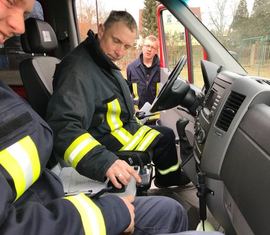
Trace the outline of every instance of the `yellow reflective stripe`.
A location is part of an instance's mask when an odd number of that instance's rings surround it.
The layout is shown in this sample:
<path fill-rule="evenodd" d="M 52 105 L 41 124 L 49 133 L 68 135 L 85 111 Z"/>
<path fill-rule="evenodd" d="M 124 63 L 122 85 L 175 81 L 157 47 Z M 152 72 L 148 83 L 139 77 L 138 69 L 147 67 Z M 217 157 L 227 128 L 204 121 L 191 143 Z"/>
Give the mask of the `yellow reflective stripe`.
<path fill-rule="evenodd" d="M 107 121 L 111 131 L 111 134 L 123 145 L 127 144 L 130 140 L 132 137 L 132 135 L 126 130 L 122 127 L 124 125 L 123 124 L 120 118 L 121 110 L 121 108 L 118 100 L 116 99 L 111 102 L 107 104 L 108 110 L 106 116 Z"/>
<path fill-rule="evenodd" d="M 80 195 L 66 197 L 65 199 L 69 200 L 76 208 L 78 211 L 80 215 L 82 222 L 85 234 L 86 235 L 105 235 L 106 233 L 106 229 L 104 219 L 100 210 L 92 201 L 92 200 L 83 194 L 78 194 Z"/>
<path fill-rule="evenodd" d="M 90 151 L 95 147 L 98 145 L 100 145 L 100 143 L 96 140 L 88 133 L 85 133 L 75 139 L 67 149 L 64 154 L 64 160 L 75 168 L 81 159 Z"/>
<path fill-rule="evenodd" d="M 172 166 L 167 169 L 162 170 L 158 169 L 158 170 L 161 175 L 165 175 L 171 173 L 169 172 L 173 172 L 179 169 L 180 165 L 180 163 L 179 158 L 176 164 Z"/>
<path fill-rule="evenodd" d="M 139 151 L 145 151 L 153 141 L 156 137 L 157 136 L 160 134 L 159 132 L 155 130 L 150 130 L 152 131 L 148 132 L 144 138 L 137 147 L 136 150 Z"/>
<path fill-rule="evenodd" d="M 134 150 L 137 145 L 142 141 L 143 137 L 151 128 L 147 126 L 143 126 L 141 127 L 140 127 L 138 131 L 134 134 L 133 138 L 128 144 L 123 146 L 120 150 L 121 151 Z"/>
<path fill-rule="evenodd" d="M 135 119 L 138 124 L 143 125 L 142 121 L 140 120 L 135 116 Z"/>
<path fill-rule="evenodd" d="M 122 127 L 123 125 L 123 124 L 120 118 L 121 110 L 121 108 L 118 100 L 116 99 L 106 105 L 108 106 L 108 110 L 106 116 L 108 124 L 111 130 L 112 131 L 116 130 Z"/>
<path fill-rule="evenodd" d="M 134 100 L 138 100 L 139 98 L 138 94 L 137 83 L 132 83 L 133 92 L 134 96 Z"/>
<path fill-rule="evenodd" d="M 160 86 L 160 83 L 157 83 L 156 86 L 156 97 L 158 95 Z"/>
<path fill-rule="evenodd" d="M 138 105 L 135 104 L 134 107 L 135 112 L 139 111 Z"/>
<path fill-rule="evenodd" d="M 121 128 L 117 130 L 115 130 L 115 131 L 111 133 L 122 145 L 126 145 L 130 140 L 132 137 L 132 136 L 126 129 L 122 128 Z"/>
<path fill-rule="evenodd" d="M 15 186 L 16 194 L 16 200 L 37 180 L 40 174 L 40 164 L 38 152 L 35 144 L 29 135 L 27 136 L 5 149 L 0 152 L 0 164 L 2 165 L 12 178 Z"/>
<path fill-rule="evenodd" d="M 155 113 L 155 115 L 149 117 L 149 120 L 155 120 L 160 118 L 160 112 L 156 112 L 158 113 Z"/>
<path fill-rule="evenodd" d="M 16 199 L 26 191 L 26 183 L 24 173 L 21 167 L 18 163 L 6 149 L 0 152 L 0 163 L 6 170 L 12 178 L 15 186 L 16 194 Z"/>

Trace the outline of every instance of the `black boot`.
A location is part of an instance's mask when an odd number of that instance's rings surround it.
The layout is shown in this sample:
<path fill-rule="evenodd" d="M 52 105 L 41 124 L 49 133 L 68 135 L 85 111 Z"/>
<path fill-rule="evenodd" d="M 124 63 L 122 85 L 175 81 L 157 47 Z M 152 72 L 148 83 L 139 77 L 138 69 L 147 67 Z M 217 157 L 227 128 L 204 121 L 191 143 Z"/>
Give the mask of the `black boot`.
<path fill-rule="evenodd" d="M 191 182 L 190 181 L 190 180 L 186 175 L 181 169 L 178 170 L 165 175 L 161 175 L 160 173 L 156 172 L 156 175 L 154 181 L 155 186 L 159 188 L 165 188 L 173 186 L 184 186 Z"/>

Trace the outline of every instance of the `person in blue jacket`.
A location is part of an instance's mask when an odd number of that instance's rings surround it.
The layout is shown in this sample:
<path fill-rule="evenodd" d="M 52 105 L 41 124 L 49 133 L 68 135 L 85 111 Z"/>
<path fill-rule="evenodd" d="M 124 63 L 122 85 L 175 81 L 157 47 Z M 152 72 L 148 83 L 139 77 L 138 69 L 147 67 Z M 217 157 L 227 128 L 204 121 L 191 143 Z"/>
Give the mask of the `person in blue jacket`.
<path fill-rule="evenodd" d="M 7 86 L 0 82 L 1 118 L 0 133 L 0 189 L 1 193 L 0 202 L 0 235 L 24 234 L 31 235 L 57 235 L 61 234 L 76 235 L 92 234 L 101 235 L 110 234 L 115 235 L 124 233 L 129 234 L 152 234 L 178 232 L 187 228 L 187 219 L 186 214 L 181 205 L 172 199 L 164 197 L 145 197 L 135 199 L 130 196 L 122 198 L 113 195 L 92 199 L 84 194 L 80 194 L 72 196 L 65 196 L 62 185 L 57 176 L 45 168 L 47 162 L 50 157 L 53 143 L 52 131 L 45 121 L 38 116 L 25 101 L 18 96 Z M 3 44 L 5 40 L 15 34 L 20 34 L 24 32 L 24 15 L 31 11 L 35 0 L 0 0 L 0 44 Z"/>
<path fill-rule="evenodd" d="M 127 79 L 131 87 L 133 97 L 134 105 L 137 105 L 138 109 L 141 109 L 143 105 L 147 102 L 152 103 L 157 95 L 159 90 L 160 80 L 160 63 L 158 55 L 157 56 L 158 50 L 158 45 L 159 45 L 157 37 L 153 35 L 148 35 L 144 40 L 142 48 L 142 52 L 137 59 L 130 63 L 127 68 Z"/>

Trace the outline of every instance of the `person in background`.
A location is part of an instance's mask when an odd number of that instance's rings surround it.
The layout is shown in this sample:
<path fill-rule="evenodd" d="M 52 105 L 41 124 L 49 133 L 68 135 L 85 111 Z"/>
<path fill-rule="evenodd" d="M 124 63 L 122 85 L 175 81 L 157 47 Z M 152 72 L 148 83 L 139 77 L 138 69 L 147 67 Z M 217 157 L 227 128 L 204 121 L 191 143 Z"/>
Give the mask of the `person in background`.
<path fill-rule="evenodd" d="M 9 106 L 6 112 L 2 108 L 0 159 L 0 187 L 1 191 L 0 204 L 0 235 L 24 234 L 33 235 L 55 235 L 64 234 L 73 235 L 96 234 L 109 234 L 115 235 L 123 233 L 132 234 L 154 234 L 180 231 L 187 228 L 187 218 L 182 206 L 173 200 L 163 197 L 135 199 L 129 196 L 122 198 L 113 195 L 92 199 L 83 193 L 73 196 L 65 196 L 61 182 L 56 175 L 44 168 L 51 154 L 53 141 L 52 132 L 48 125 L 23 101 L 7 86 L 0 81 L 1 107 Z M 14 1 L 0 0 L 0 44 L 15 34 L 22 34 L 24 30 L 24 15 L 30 12 L 34 4 L 34 0 L 20 0 Z M 18 125 L 25 127 L 18 132 Z M 9 112 L 10 117 L 4 113 Z M 12 120 L 15 125 L 10 125 Z"/>
<path fill-rule="evenodd" d="M 127 79 L 132 88 L 132 92 L 134 103 L 140 110 L 146 102 L 152 104 L 159 91 L 160 79 L 160 64 L 159 59 L 157 54 L 158 52 L 158 45 L 159 45 L 157 37 L 153 35 L 149 35 L 144 39 L 142 48 L 142 52 L 137 59 L 130 63 L 127 68 Z"/>
<path fill-rule="evenodd" d="M 34 18 L 44 21 L 44 14 L 42 6 L 40 2 L 36 0 L 34 4 L 34 6 L 32 10 L 26 17 L 26 19 L 29 18 Z"/>

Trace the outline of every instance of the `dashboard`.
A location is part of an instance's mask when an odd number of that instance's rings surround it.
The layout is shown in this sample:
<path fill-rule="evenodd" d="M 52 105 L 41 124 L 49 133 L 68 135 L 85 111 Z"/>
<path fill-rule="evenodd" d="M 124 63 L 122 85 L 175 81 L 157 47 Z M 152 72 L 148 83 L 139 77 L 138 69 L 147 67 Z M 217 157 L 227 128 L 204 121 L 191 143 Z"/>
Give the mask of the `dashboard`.
<path fill-rule="evenodd" d="M 207 184 L 209 189 L 214 192 L 213 196 L 208 196 L 208 205 L 213 214 L 221 214 L 223 226 L 232 234 L 236 231 L 237 234 L 268 234 L 270 231 L 270 225 L 266 220 L 257 218 L 266 218 L 270 209 L 269 201 L 270 193 L 269 181 L 270 177 L 270 146 L 269 142 L 270 124 L 270 90 L 269 81 L 262 78 L 255 77 L 243 76 L 227 71 L 220 71 L 215 77 L 206 95 L 203 103 L 195 119 L 194 154 L 195 160 L 201 171 L 205 173 L 207 177 Z"/>

